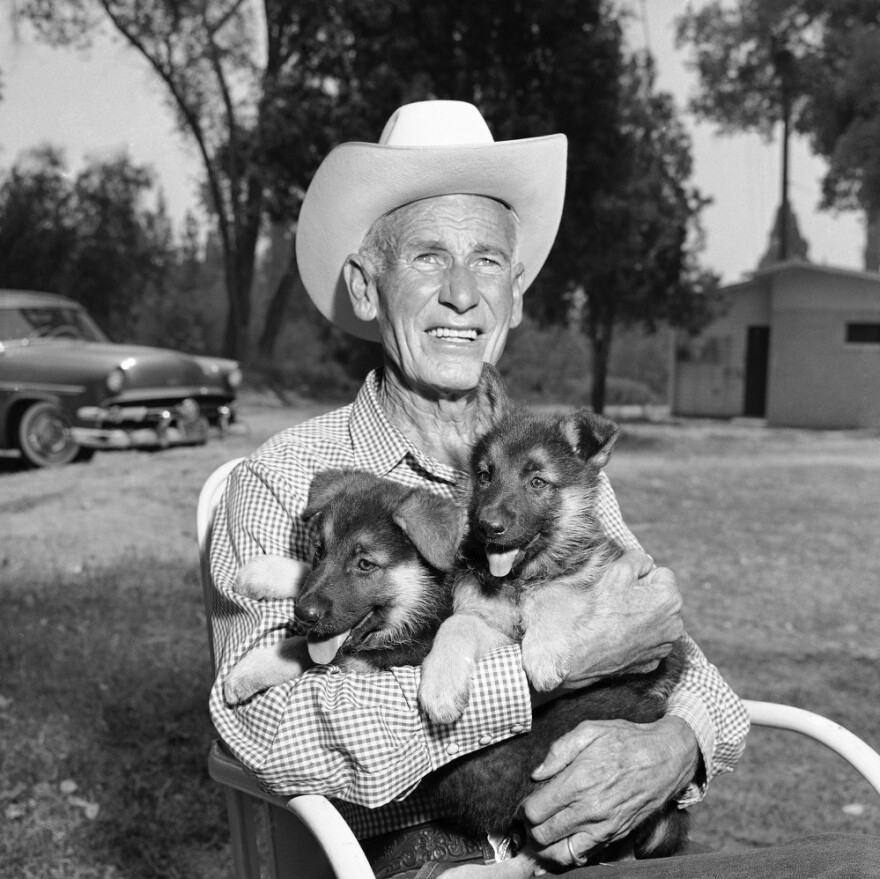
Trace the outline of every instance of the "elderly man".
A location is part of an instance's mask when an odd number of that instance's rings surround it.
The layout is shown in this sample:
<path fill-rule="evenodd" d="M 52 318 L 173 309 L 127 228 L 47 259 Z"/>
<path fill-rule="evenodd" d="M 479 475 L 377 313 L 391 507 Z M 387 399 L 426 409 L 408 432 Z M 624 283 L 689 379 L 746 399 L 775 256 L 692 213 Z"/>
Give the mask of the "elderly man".
<path fill-rule="evenodd" d="M 333 150 L 316 173 L 303 204 L 297 238 L 298 263 L 310 297 L 329 319 L 355 336 L 377 340 L 384 350 L 384 368 L 368 376 L 354 404 L 277 434 L 235 471 L 218 513 L 212 545 L 212 570 L 222 597 L 214 619 L 219 675 L 210 701 L 213 721 L 228 746 L 261 783 L 278 794 L 319 793 L 335 798 L 383 878 L 401 872 L 416 844 L 438 852 L 440 861 L 491 861 L 494 852 L 485 840 L 458 839 L 413 791 L 425 774 L 464 753 L 530 730 L 532 698 L 515 645 L 491 653 L 478 667 L 474 696 L 459 723 L 442 729 L 430 723 L 418 709 L 419 670 L 406 667 L 368 676 L 321 665 L 238 706 L 224 704 L 222 685 L 226 674 L 248 651 L 283 639 L 293 612 L 289 601 L 255 602 L 232 591 L 236 570 L 253 555 L 274 553 L 307 560 L 312 556 L 308 532 L 301 519 L 312 477 L 325 468 L 354 467 L 453 498 L 466 451 L 484 425 L 476 391 L 483 363 L 497 363 L 509 330 L 521 321 L 523 296 L 547 257 L 558 227 L 564 196 L 566 143 L 563 135 L 495 143 L 478 110 L 467 103 L 435 101 L 403 106 L 390 119 L 378 144 L 348 143 Z M 712 777 L 731 770 L 743 749 L 748 723 L 743 706 L 688 637 L 688 666 L 662 721 L 641 725 L 615 721 L 585 723 L 553 748 L 541 772 L 547 783 L 524 804 L 529 830 L 543 857 L 564 867 L 581 864 L 584 852 L 627 833 L 643 816 L 677 795 L 683 807 L 700 799 Z M 609 674 L 656 664 L 681 633 L 680 600 L 671 572 L 655 569 L 623 522 L 609 482 L 602 476 L 600 509 L 603 526 L 630 551 L 593 592 L 597 612 L 608 621 L 604 639 L 585 645 L 566 687 L 585 686 Z"/>

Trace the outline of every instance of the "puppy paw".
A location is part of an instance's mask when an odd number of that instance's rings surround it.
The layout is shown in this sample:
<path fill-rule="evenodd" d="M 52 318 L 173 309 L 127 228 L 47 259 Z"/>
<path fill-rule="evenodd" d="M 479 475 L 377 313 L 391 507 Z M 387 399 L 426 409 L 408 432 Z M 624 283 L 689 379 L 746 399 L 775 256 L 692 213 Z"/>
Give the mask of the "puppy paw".
<path fill-rule="evenodd" d="M 461 716 L 468 704 L 470 697 L 473 663 L 469 663 L 460 656 L 451 662 L 445 662 L 429 655 L 423 664 L 419 689 L 419 702 L 423 709 L 431 720 L 440 724 L 451 724 Z"/>
<path fill-rule="evenodd" d="M 309 665 L 303 638 L 289 638 L 278 644 L 252 650 L 237 663 L 228 675 L 223 685 L 224 698 L 227 704 L 236 705 L 246 701 L 258 693 L 271 687 L 294 679 L 300 676 Z"/>
<path fill-rule="evenodd" d="M 539 692 L 546 692 L 557 688 L 567 676 L 570 670 L 570 659 L 568 651 L 563 652 L 555 651 L 545 643 L 539 643 L 534 639 L 524 638 L 522 644 L 522 663 L 523 669 L 532 686 Z"/>
<path fill-rule="evenodd" d="M 294 598 L 299 593 L 301 585 L 310 571 L 310 567 L 304 562 L 295 559 L 274 555 L 257 555 L 246 562 L 239 571 L 233 588 L 236 593 L 255 599 L 277 599 Z"/>

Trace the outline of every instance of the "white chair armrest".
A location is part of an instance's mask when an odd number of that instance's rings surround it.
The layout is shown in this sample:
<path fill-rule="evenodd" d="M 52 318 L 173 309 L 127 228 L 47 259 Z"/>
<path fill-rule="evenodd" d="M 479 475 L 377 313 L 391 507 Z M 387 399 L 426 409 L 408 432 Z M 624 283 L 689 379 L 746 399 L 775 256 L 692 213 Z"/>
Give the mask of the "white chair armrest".
<path fill-rule="evenodd" d="M 787 705 L 761 701 L 743 700 L 753 725 L 794 731 L 818 741 L 848 761 L 874 788 L 880 795 L 880 755 L 863 740 L 836 722 L 813 712 Z"/>

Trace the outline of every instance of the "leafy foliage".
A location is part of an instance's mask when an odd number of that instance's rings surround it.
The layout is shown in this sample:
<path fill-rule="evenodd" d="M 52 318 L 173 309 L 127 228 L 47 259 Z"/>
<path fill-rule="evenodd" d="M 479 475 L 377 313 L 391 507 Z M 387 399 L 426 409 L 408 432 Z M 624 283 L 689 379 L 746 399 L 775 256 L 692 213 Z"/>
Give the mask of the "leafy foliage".
<path fill-rule="evenodd" d="M 783 92 L 789 92 L 793 125 L 809 138 L 813 149 L 828 160 L 829 168 L 822 186 L 824 207 L 843 209 L 862 208 L 875 215 L 880 209 L 880 16 L 874 0 L 743 0 L 733 5 L 716 1 L 683 15 L 678 25 L 678 44 L 690 46 L 701 89 L 692 106 L 699 116 L 718 123 L 724 132 L 755 130 L 769 137 L 773 124 L 781 118 Z"/>
<path fill-rule="evenodd" d="M 134 315 L 148 296 L 162 290 L 170 265 L 171 231 L 161 203 L 154 209 L 143 204 L 153 185 L 151 172 L 122 155 L 110 159 L 93 159 L 73 178 L 61 152 L 51 147 L 40 147 L 30 152 L 0 180 L 0 287 L 39 289 L 66 294 L 82 302 L 111 335 L 126 335 Z"/>

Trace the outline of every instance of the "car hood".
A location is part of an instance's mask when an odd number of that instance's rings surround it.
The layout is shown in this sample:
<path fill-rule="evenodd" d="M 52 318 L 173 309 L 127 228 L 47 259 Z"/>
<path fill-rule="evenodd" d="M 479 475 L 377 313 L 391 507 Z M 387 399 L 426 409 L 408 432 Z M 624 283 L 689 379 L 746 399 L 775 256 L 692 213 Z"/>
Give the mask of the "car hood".
<path fill-rule="evenodd" d="M 71 382 L 78 382 L 102 379 L 117 367 L 125 369 L 128 387 L 175 388 L 191 386 L 224 384 L 224 376 L 237 367 L 236 361 L 191 355 L 171 350 L 144 346 L 91 342 L 79 340 L 54 340 L 7 348 L 0 356 L 0 366 L 5 362 L 8 369 L 14 363 L 28 368 L 30 374 L 51 372 L 58 376 L 65 372 Z"/>

